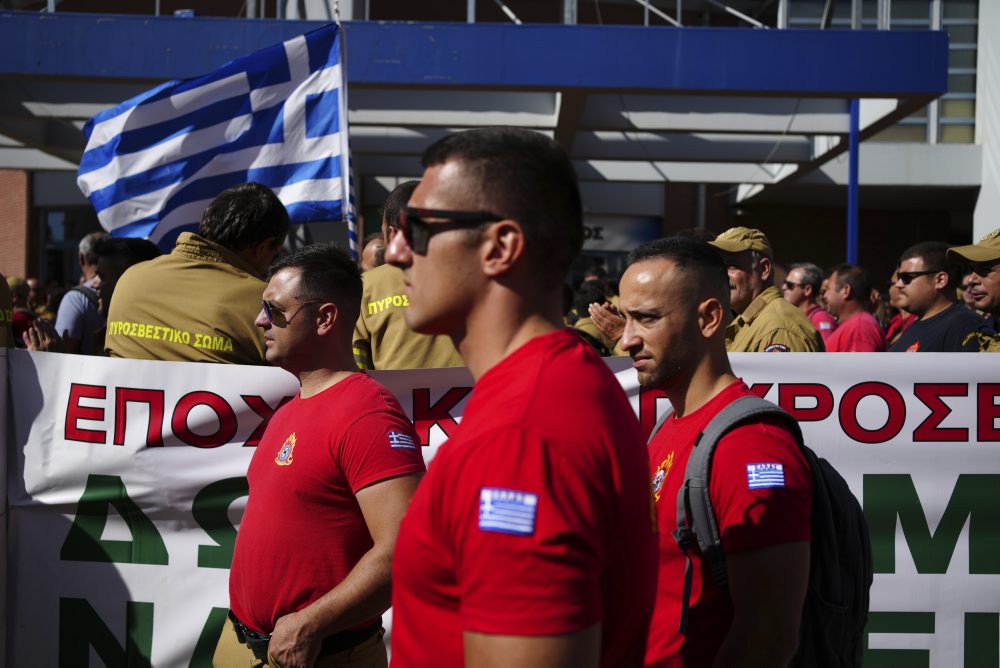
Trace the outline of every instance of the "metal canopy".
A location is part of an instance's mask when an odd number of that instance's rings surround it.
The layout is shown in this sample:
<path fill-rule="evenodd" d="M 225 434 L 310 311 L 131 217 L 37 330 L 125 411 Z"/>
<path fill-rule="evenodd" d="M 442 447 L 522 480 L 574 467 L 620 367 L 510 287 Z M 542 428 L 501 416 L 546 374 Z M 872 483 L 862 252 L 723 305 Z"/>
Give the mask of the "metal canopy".
<path fill-rule="evenodd" d="M 685 182 L 742 184 L 737 196 L 744 200 L 812 173 L 848 149 L 849 99 L 861 97 L 861 140 L 921 108 L 947 89 L 947 34 L 927 31 L 765 30 L 727 28 L 346 22 L 345 27 L 354 164 L 361 178 L 419 176 L 419 155 L 429 143 L 451 131 L 486 125 L 518 125 L 549 133 L 569 150 L 587 194 L 588 184 Z M 35 170 L 74 169 L 85 144 L 80 129 L 88 117 L 162 81 L 203 74 L 232 59 L 322 25 L 317 22 L 0 12 L 0 136 L 0 166 Z M 628 201 L 617 211 L 628 214 Z"/>

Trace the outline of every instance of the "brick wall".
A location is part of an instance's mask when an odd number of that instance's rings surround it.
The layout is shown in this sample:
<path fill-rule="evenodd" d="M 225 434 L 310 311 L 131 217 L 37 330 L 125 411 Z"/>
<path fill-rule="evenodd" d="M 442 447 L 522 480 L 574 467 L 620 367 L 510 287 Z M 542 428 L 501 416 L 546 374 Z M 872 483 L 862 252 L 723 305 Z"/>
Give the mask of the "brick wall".
<path fill-rule="evenodd" d="M 31 248 L 30 219 L 30 176 L 28 172 L 20 170 L 0 170 L 0 273 L 6 276 L 15 275 L 24 277 L 30 270 L 29 259 L 33 259 Z"/>

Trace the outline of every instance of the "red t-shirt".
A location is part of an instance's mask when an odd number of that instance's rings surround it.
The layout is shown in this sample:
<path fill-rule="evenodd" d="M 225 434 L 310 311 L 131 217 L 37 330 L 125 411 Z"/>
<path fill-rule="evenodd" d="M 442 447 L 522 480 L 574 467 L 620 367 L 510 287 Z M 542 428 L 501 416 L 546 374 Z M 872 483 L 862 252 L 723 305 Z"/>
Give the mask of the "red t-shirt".
<path fill-rule="evenodd" d="M 844 321 L 826 343 L 827 352 L 886 352 L 886 339 L 878 322 L 870 313 L 860 312 Z"/>
<path fill-rule="evenodd" d="M 734 382 L 705 405 L 684 417 L 667 419 L 650 444 L 650 465 L 659 529 L 659 571 L 657 597 L 646 656 L 646 666 L 710 666 L 729 629 L 734 614 L 728 593 L 715 585 L 707 566 L 698 557 L 696 548 L 692 555 L 694 564 L 687 634 L 678 634 L 684 583 L 685 557 L 672 536 L 677 524 L 677 499 L 693 443 L 714 416 L 735 399 L 751 393 L 741 380 Z M 710 493 L 718 522 L 723 548 L 727 553 L 810 539 L 812 484 L 811 473 L 795 439 L 777 417 L 768 419 L 735 428 L 720 440 L 713 457 L 710 480 Z M 784 484 L 751 489 L 752 467 L 762 464 L 781 465 Z"/>
<path fill-rule="evenodd" d="M 605 666 L 641 666 L 655 588 L 655 546 L 645 451 L 638 423 L 620 386 L 598 356 L 572 332 L 563 330 L 534 338 L 484 374 L 477 383 L 456 434 L 438 452 L 415 495 L 400 529 L 393 565 L 393 666 L 463 666 L 463 631 L 524 636 L 566 634 L 602 623 L 601 663 Z"/>
<path fill-rule="evenodd" d="M 838 320 L 829 312 L 815 304 L 806 314 L 809 319 L 819 332 L 825 344 L 838 327 Z"/>
<path fill-rule="evenodd" d="M 339 584 L 374 543 L 354 494 L 365 487 L 392 477 L 421 472 L 425 469 L 419 441 L 407 416 L 389 391 L 363 373 L 354 373 L 322 392 L 306 399 L 295 397 L 272 416 L 248 469 L 249 497 L 236 542 L 230 576 L 230 607 L 240 620 L 258 632 L 270 633 L 278 618 L 307 606 Z"/>

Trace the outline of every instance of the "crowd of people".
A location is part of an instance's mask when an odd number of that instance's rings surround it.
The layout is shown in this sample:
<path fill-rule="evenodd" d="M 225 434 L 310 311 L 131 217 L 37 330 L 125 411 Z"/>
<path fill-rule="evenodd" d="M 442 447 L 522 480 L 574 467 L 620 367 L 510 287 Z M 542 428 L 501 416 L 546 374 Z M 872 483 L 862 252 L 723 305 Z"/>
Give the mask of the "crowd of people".
<path fill-rule="evenodd" d="M 392 661 L 400 666 L 505 665 L 587 666 L 787 665 L 796 655 L 810 564 L 812 477 L 789 425 L 769 417 L 739 425 L 718 441 L 711 490 L 726 562 L 726 587 L 714 584 L 695 553 L 692 576 L 673 534 L 685 520 L 675 507 L 688 456 L 706 425 L 726 406 L 751 392 L 729 365 L 731 352 L 904 351 L 1000 351 L 1000 229 L 972 246 L 920 243 L 902 253 L 887 295 L 874 288 L 864 268 L 843 263 L 826 272 L 809 262 L 780 267 L 763 232 L 739 226 L 712 237 L 699 230 L 649 242 L 630 252 L 617 291 L 601 266 L 593 266 L 575 291 L 564 280 L 583 243 L 582 205 L 571 162 L 554 140 L 522 129 L 492 128 L 449 135 L 423 153 L 423 178 L 398 185 L 384 205 L 381 232 L 363 247 L 361 267 L 333 246 L 318 244 L 281 255 L 290 219 L 273 191 L 247 183 L 222 192 L 205 211 L 198 232 L 181 234 L 173 251 L 163 256 L 148 242 L 94 235 L 81 242 L 80 263 L 87 282 L 63 297 L 53 324 L 17 317 L 21 343 L 34 350 L 104 354 L 123 358 L 276 365 L 297 376 L 301 392 L 272 417 L 250 463 L 248 500 L 230 571 L 230 619 L 216 650 L 216 665 L 386 665 L 380 616 L 391 603 L 394 610 Z M 419 438 L 394 396 L 360 370 L 458 366 L 466 366 L 476 383 L 459 427 L 425 472 Z M 647 446 L 629 401 L 599 355 L 630 355 L 642 387 L 664 391 L 673 410 Z M 32 309 L 27 283 L 11 280 L 13 315 Z M 851 638 L 844 651 L 860 658 L 861 638 Z"/>

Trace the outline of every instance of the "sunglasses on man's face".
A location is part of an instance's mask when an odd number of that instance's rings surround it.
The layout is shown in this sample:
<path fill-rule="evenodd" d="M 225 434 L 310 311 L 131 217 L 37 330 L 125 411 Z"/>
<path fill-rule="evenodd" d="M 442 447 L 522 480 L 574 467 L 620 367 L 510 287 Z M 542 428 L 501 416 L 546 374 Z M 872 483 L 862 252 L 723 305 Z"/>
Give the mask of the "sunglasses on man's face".
<path fill-rule="evenodd" d="M 783 284 L 785 289 L 792 290 L 796 288 L 800 288 L 804 287 L 804 284 L 796 283 L 786 280 Z"/>
<path fill-rule="evenodd" d="M 406 241 L 410 248 L 415 254 L 423 256 L 427 254 L 427 248 L 431 237 L 441 232 L 460 229 L 472 229 L 488 223 L 493 223 L 504 219 L 499 215 L 483 211 L 455 211 L 407 207 L 403 210 L 400 222 L 400 227 Z M 441 220 L 450 222 L 437 222 Z"/>
<path fill-rule="evenodd" d="M 276 327 L 282 328 L 288 326 L 293 318 L 307 305 L 322 302 L 322 300 L 311 300 L 302 302 L 292 315 L 286 316 L 285 311 L 266 300 L 262 300 L 262 307 L 267 320 Z"/>
<path fill-rule="evenodd" d="M 898 280 L 905 285 L 909 285 L 916 277 L 935 274 L 939 273 L 939 270 L 927 270 L 923 271 L 903 272 L 897 272 Z"/>

